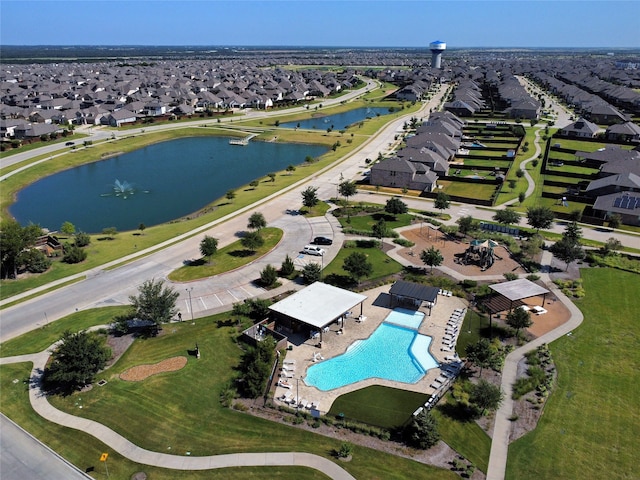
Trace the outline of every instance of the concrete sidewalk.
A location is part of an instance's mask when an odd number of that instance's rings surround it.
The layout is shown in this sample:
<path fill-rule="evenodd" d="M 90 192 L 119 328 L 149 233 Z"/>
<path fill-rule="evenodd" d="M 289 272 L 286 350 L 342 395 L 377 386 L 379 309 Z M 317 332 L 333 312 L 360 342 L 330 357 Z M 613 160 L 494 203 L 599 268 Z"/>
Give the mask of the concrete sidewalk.
<path fill-rule="evenodd" d="M 56 424 L 85 432 L 95 437 L 126 458 L 137 463 L 175 470 L 205 470 L 222 468 L 255 466 L 259 467 L 274 466 L 303 466 L 317 470 L 336 480 L 355 480 L 355 478 L 331 460 L 320 456 L 304 452 L 281 452 L 243 453 L 195 457 L 172 455 L 150 451 L 137 446 L 111 429 L 97 422 L 68 414 L 53 407 L 40 387 L 42 373 L 49 357 L 49 348 L 42 352 L 35 354 L 12 357 L 0 358 L 0 364 L 20 363 L 29 361 L 33 363 L 29 394 L 30 402 L 35 411 L 45 419 Z"/>

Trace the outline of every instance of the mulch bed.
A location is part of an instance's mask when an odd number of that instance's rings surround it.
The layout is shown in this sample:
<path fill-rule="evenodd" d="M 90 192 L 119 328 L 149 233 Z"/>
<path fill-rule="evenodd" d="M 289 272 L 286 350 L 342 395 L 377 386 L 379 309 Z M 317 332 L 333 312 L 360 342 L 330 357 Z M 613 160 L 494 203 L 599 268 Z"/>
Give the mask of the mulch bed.
<path fill-rule="evenodd" d="M 182 369 L 187 363 L 187 357 L 179 356 L 167 359 L 155 364 L 151 364 L 135 366 L 120 374 L 120 379 L 127 381 L 140 381 L 159 373 L 175 371 Z"/>

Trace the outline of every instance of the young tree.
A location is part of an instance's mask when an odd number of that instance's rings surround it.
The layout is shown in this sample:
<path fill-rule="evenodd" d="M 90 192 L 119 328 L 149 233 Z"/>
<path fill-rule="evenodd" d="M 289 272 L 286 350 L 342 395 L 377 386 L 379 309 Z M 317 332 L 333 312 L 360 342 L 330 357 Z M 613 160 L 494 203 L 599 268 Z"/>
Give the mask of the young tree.
<path fill-rule="evenodd" d="M 478 342 L 466 345 L 465 352 L 467 359 L 480 368 L 479 377 L 481 377 L 484 368 L 489 368 L 496 363 L 496 352 L 489 340 L 485 338 L 481 338 Z"/>
<path fill-rule="evenodd" d="M 264 244 L 264 239 L 257 230 L 252 232 L 246 232 L 242 238 L 241 241 L 242 246 L 253 253 Z"/>
<path fill-rule="evenodd" d="M 554 219 L 554 215 L 552 211 L 548 207 L 543 206 L 539 207 L 529 207 L 527 210 L 527 222 L 531 227 L 536 229 L 537 233 L 541 229 L 548 229 L 552 224 Z"/>
<path fill-rule="evenodd" d="M 236 196 L 236 192 L 233 190 L 228 190 L 225 195 L 225 198 L 231 203 Z"/>
<path fill-rule="evenodd" d="M 348 272 L 353 279 L 359 284 L 360 279 L 371 274 L 373 270 L 372 264 L 367 260 L 367 256 L 361 252 L 354 252 L 344 259 L 343 269 Z"/>
<path fill-rule="evenodd" d="M 393 197 L 388 199 L 385 205 L 385 212 L 395 217 L 400 214 L 408 213 L 408 206 L 401 200 L 397 197 Z"/>
<path fill-rule="evenodd" d="M 267 223 L 263 214 L 258 212 L 255 212 L 250 216 L 247 227 L 253 230 L 259 231 L 263 228 L 266 227 Z"/>
<path fill-rule="evenodd" d="M 468 215 L 469 216 L 460 217 L 456 222 L 458 225 L 458 230 L 461 234 L 465 235 L 474 228 L 475 228 L 474 221 L 473 217 Z"/>
<path fill-rule="evenodd" d="M 276 270 L 272 265 L 268 264 L 261 272 L 260 277 L 260 283 L 265 287 L 270 287 L 277 283 L 278 278 L 278 274 Z"/>
<path fill-rule="evenodd" d="M 211 263 L 211 257 L 217 252 L 218 244 L 218 240 L 210 236 L 205 236 L 200 243 L 200 252 L 202 256 L 206 257 L 209 264 Z"/>
<path fill-rule="evenodd" d="M 42 233 L 41 228 L 37 225 L 29 225 L 23 228 L 16 220 L 8 219 L 0 222 L 0 246 L 1 278 L 17 278 L 19 255 L 27 248 L 34 245 L 36 240 Z"/>
<path fill-rule="evenodd" d="M 275 182 L 276 174 L 277 173 L 270 172 L 272 173 L 268 173 L 267 175 L 269 178 L 271 182 Z"/>
<path fill-rule="evenodd" d="M 116 227 L 107 227 L 102 230 L 102 234 L 109 240 L 113 240 L 117 234 L 118 232 Z"/>
<path fill-rule="evenodd" d="M 304 282 L 308 285 L 320 280 L 322 272 L 320 264 L 315 263 L 310 263 L 305 265 L 302 271 Z"/>
<path fill-rule="evenodd" d="M 264 391 L 271 372 L 271 365 L 273 364 L 275 352 L 275 340 L 271 337 L 267 336 L 264 340 L 257 342 L 256 346 L 248 348 L 242 359 L 240 368 L 243 380 L 240 384 L 243 394 L 249 398 L 258 398 Z"/>
<path fill-rule="evenodd" d="M 372 232 L 373 236 L 379 239 L 381 239 L 388 235 L 388 229 L 385 220 L 381 217 L 379 221 L 374 224 L 372 228 Z"/>
<path fill-rule="evenodd" d="M 81 248 L 76 245 L 67 245 L 64 249 L 64 254 L 62 260 L 65 263 L 71 264 L 75 264 L 79 263 L 83 261 L 87 258 L 87 252 Z"/>
<path fill-rule="evenodd" d="M 156 281 L 153 279 L 144 282 L 138 289 L 139 294 L 137 296 L 131 295 L 129 298 L 136 317 L 142 320 L 154 322 L 153 330 L 157 331 L 163 323 L 169 322 L 177 313 L 176 302 L 180 295 L 171 288 L 165 286 L 163 280 Z"/>
<path fill-rule="evenodd" d="M 503 209 L 497 211 L 495 215 L 493 216 L 493 220 L 499 223 L 504 225 L 517 224 L 520 222 L 521 216 L 517 211 L 509 209 Z"/>
<path fill-rule="evenodd" d="M 618 214 L 613 214 L 608 216 L 608 224 L 610 228 L 615 229 L 619 228 L 622 223 L 622 217 Z"/>
<path fill-rule="evenodd" d="M 295 166 L 290 164 L 286 168 L 286 170 L 289 174 L 290 176 L 296 169 L 296 167 Z"/>
<path fill-rule="evenodd" d="M 74 237 L 74 245 L 78 247 L 83 247 L 89 245 L 91 242 L 91 238 L 89 234 L 82 232 L 77 232 Z"/>
<path fill-rule="evenodd" d="M 61 232 L 68 236 L 74 235 L 75 231 L 75 227 L 72 222 L 66 221 L 62 224 L 60 231 L 61 229 Z"/>
<path fill-rule="evenodd" d="M 440 210 L 442 216 L 442 212 L 450 207 L 450 201 L 449 196 L 445 193 L 441 191 L 437 194 L 435 201 L 434 199 L 434 207 L 439 210 Z"/>
<path fill-rule="evenodd" d="M 357 192 L 357 188 L 355 182 L 344 181 L 339 184 L 338 189 L 339 193 L 344 197 L 347 202 L 349 197 L 354 196 Z"/>
<path fill-rule="evenodd" d="M 498 409 L 503 400 L 504 395 L 500 388 L 482 379 L 478 383 L 473 386 L 470 395 L 470 403 L 476 407 L 480 415 L 484 415 L 488 411 L 494 411 Z"/>
<path fill-rule="evenodd" d="M 46 390 L 68 394 L 93 382 L 95 375 L 104 368 L 111 355 L 111 350 L 103 344 L 97 334 L 84 331 L 73 333 L 67 330 L 63 334 L 59 343 L 51 355 L 51 362 L 45 370 L 43 381 Z"/>
<path fill-rule="evenodd" d="M 437 444 L 440 438 L 438 430 L 438 425 L 436 420 L 429 410 L 423 408 L 423 411 L 416 415 L 407 426 L 404 433 L 404 436 L 408 444 L 416 448 L 426 450 Z"/>
<path fill-rule="evenodd" d="M 293 261 L 289 255 L 287 254 L 283 262 L 282 263 L 280 272 L 281 276 L 286 277 L 287 277 L 292 274 L 295 270 L 295 265 Z"/>
<path fill-rule="evenodd" d="M 318 188 L 316 187 L 308 186 L 302 193 L 302 202 L 304 207 L 311 208 L 315 206 L 319 201 L 317 196 L 317 192 Z"/>
<path fill-rule="evenodd" d="M 518 195 L 518 200 L 521 205 L 525 200 L 526 198 L 526 193 L 524 192 L 520 192 Z"/>
<path fill-rule="evenodd" d="M 146 225 L 145 224 L 141 222 L 138 227 L 138 230 L 140 230 L 140 234 L 143 235 L 144 230 L 146 229 Z"/>
<path fill-rule="evenodd" d="M 620 241 L 616 238 L 610 237 L 605 243 L 602 248 L 604 255 L 608 255 L 617 253 L 617 251 L 621 249 L 622 245 Z"/>
<path fill-rule="evenodd" d="M 566 267 L 565 271 L 568 270 L 568 265 L 574 261 L 585 257 L 585 252 L 579 243 L 563 236 L 562 239 L 552 245 L 549 249 L 552 254 L 562 261 L 566 262 Z"/>
<path fill-rule="evenodd" d="M 432 273 L 434 267 L 441 265 L 444 259 L 440 251 L 433 246 L 431 246 L 428 250 L 424 250 L 420 253 L 420 257 L 423 263 L 431 267 L 430 272 Z"/>
<path fill-rule="evenodd" d="M 248 184 L 254 189 L 258 187 L 259 186 L 259 182 L 258 180 L 254 180 Z"/>
<path fill-rule="evenodd" d="M 516 337 L 518 337 L 520 329 L 527 328 L 532 325 L 531 315 L 530 312 L 521 308 L 515 308 L 507 314 L 506 319 L 506 323 L 511 327 L 516 329 Z"/>

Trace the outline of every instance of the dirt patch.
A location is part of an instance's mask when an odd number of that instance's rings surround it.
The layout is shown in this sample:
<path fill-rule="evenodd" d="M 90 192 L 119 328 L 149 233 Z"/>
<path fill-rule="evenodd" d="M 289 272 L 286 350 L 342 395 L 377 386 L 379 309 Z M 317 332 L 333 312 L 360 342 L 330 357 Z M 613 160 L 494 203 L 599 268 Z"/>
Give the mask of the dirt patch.
<path fill-rule="evenodd" d="M 472 264 L 466 265 L 459 262 L 470 243 L 451 239 L 445 236 L 440 232 L 427 226 L 423 226 L 410 230 L 406 230 L 401 233 L 403 237 L 415 243 L 414 247 L 400 249 L 399 254 L 409 262 L 420 267 L 425 267 L 420 258 L 420 251 L 427 250 L 432 246 L 439 250 L 444 257 L 442 265 L 469 277 L 503 275 L 510 272 L 521 276 L 527 274 L 520 264 L 513 260 L 504 246 L 499 246 L 494 249 L 495 255 L 495 263 L 484 272 L 479 265 Z"/>
<path fill-rule="evenodd" d="M 151 364 L 135 366 L 120 374 L 120 379 L 128 381 L 140 381 L 159 373 L 175 371 L 182 369 L 187 363 L 187 357 L 179 356 L 167 359 L 155 364 Z"/>
<path fill-rule="evenodd" d="M 126 335 L 109 335 L 107 338 L 107 344 L 111 350 L 112 354 L 111 360 L 110 358 L 105 367 L 109 367 L 115 364 L 129 347 L 132 345 L 135 339 L 131 333 Z"/>

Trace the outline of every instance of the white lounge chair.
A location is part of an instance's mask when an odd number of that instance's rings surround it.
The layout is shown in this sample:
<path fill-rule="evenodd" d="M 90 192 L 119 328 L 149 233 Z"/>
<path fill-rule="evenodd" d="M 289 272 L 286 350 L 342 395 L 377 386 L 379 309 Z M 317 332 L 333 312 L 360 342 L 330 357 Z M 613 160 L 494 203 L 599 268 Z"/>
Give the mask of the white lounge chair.
<path fill-rule="evenodd" d="M 365 322 L 367 319 L 367 317 L 363 315 L 359 315 L 359 317 L 355 320 L 360 323 L 362 322 Z"/>
<path fill-rule="evenodd" d="M 295 359 L 291 359 L 289 360 L 285 359 L 283 362 L 284 365 L 294 365 L 296 364 L 296 360 Z"/>
<path fill-rule="evenodd" d="M 414 417 L 420 414 L 424 409 L 422 406 L 420 407 L 413 412 L 413 415 Z"/>
<path fill-rule="evenodd" d="M 460 360 L 458 356 L 456 355 L 452 355 L 454 356 L 445 356 L 445 360 L 448 361 L 458 361 Z"/>
<path fill-rule="evenodd" d="M 293 388 L 292 387 L 292 385 L 285 379 L 280 379 L 278 382 L 278 386 L 289 389 Z"/>
<path fill-rule="evenodd" d="M 441 347 L 441 351 L 450 352 L 454 350 L 454 348 L 450 346 L 446 346 Z"/>
<path fill-rule="evenodd" d="M 292 394 L 292 392 L 286 392 L 278 398 L 279 400 L 283 402 L 288 403 Z"/>
<path fill-rule="evenodd" d="M 284 371 L 279 375 L 283 378 L 293 378 L 295 374 L 292 372 L 288 371 Z"/>
<path fill-rule="evenodd" d="M 298 401 L 298 396 L 291 398 L 288 399 L 287 403 L 291 405 L 297 405 Z"/>

